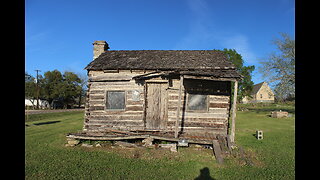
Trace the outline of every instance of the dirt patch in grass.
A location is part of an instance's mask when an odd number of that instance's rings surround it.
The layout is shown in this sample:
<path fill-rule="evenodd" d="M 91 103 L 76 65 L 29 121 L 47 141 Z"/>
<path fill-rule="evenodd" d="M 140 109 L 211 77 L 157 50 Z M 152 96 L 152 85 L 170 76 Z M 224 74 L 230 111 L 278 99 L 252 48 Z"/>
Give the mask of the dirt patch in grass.
<path fill-rule="evenodd" d="M 192 145 L 188 147 L 178 147 L 177 152 L 171 152 L 170 149 L 160 148 L 156 146 L 152 148 L 143 146 L 138 142 L 134 143 L 139 147 L 124 147 L 117 145 L 111 141 L 90 141 L 88 142 L 83 142 L 93 145 L 93 147 L 80 147 L 87 151 L 94 151 L 98 150 L 116 154 L 124 158 L 136 159 L 149 160 L 170 160 L 182 162 L 191 161 L 195 161 L 203 163 L 208 163 L 216 161 L 212 150 L 204 147 Z M 223 156 L 225 159 L 236 164 L 240 166 L 248 166 L 261 168 L 266 165 L 260 160 L 258 153 L 251 149 L 245 149 L 239 145 L 237 148 L 233 150 L 231 154 Z M 99 147 L 95 146 L 99 143 Z"/>
<path fill-rule="evenodd" d="M 148 160 L 163 160 L 186 161 L 195 161 L 206 162 L 215 161 L 215 158 L 213 154 L 213 150 L 202 147 L 196 147 L 192 145 L 189 147 L 178 147 L 176 152 L 169 151 L 171 149 L 157 147 L 157 145 L 154 147 L 145 147 L 138 143 L 134 143 L 139 147 L 124 147 L 117 145 L 113 142 L 109 141 L 99 141 L 95 142 L 94 141 L 90 142 L 81 142 L 84 143 L 88 143 L 94 146 L 89 148 L 87 147 L 80 147 L 87 151 L 92 151 L 99 150 L 117 154 L 125 158 L 139 159 Z M 102 147 L 96 147 L 97 144 Z M 81 146 L 80 144 L 77 146 Z"/>
<path fill-rule="evenodd" d="M 232 157 L 228 159 L 230 159 L 240 166 L 250 166 L 257 167 L 261 168 L 265 166 L 263 162 L 259 159 L 259 156 L 256 152 L 251 149 L 246 149 L 244 150 L 240 145 L 239 147 L 233 150 L 231 155 L 229 156 Z"/>

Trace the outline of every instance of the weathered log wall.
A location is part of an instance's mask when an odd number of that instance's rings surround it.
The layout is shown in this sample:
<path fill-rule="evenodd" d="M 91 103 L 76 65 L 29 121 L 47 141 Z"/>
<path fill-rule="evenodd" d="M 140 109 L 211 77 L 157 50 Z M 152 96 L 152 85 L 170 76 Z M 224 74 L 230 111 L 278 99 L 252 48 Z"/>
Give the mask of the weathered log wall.
<path fill-rule="evenodd" d="M 117 73 L 89 72 L 89 76 L 91 80 L 88 84 L 88 88 L 85 115 L 84 130 L 91 131 L 98 131 L 107 128 L 113 128 L 123 130 L 141 130 L 145 128 L 145 83 L 132 80 L 122 79 L 112 79 L 112 81 L 105 81 L 104 78 L 114 74 L 120 78 L 125 77 L 148 73 L 144 71 L 121 71 Z M 228 82 L 206 81 L 200 82 L 202 80 L 186 80 L 183 89 L 179 121 L 179 130 L 189 134 L 226 134 L 227 132 L 230 104 L 230 83 Z M 166 130 L 170 131 L 174 131 L 177 114 L 179 86 L 179 79 L 171 79 L 168 81 L 167 96 L 168 118 L 166 121 Z M 193 92 L 198 91 L 207 95 L 208 97 L 208 108 L 205 112 L 193 111 L 188 111 L 186 107 L 188 92 Z M 106 103 L 106 92 L 117 90 L 125 91 L 126 100 L 125 103 L 125 110 L 107 110 L 105 105 Z M 134 101 L 132 97 L 133 90 L 138 90 L 140 93 L 140 101 Z"/>
<path fill-rule="evenodd" d="M 144 129 L 144 88 L 143 84 L 137 83 L 133 80 L 127 80 L 122 78 L 132 77 L 140 74 L 144 72 L 132 72 L 128 71 L 116 73 L 104 73 L 100 71 L 94 72 L 94 71 L 89 72 L 89 77 L 90 81 L 88 82 L 87 103 L 85 121 L 84 126 L 84 130 L 89 131 L 98 131 L 103 130 L 106 128 L 112 128 L 124 130 Z M 107 91 L 115 91 L 118 90 L 125 91 L 125 110 L 110 110 L 106 109 L 106 95 Z M 133 100 L 132 96 L 133 90 L 139 91 L 140 93 L 139 101 Z M 109 76 L 113 76 L 116 77 L 110 80 Z"/>
<path fill-rule="evenodd" d="M 227 87 L 231 88 L 229 82 L 223 82 L 209 81 L 201 82 L 202 88 L 196 87 L 200 84 L 194 84 L 193 81 L 185 80 L 182 93 L 182 105 L 180 110 L 179 129 L 181 131 L 190 134 L 227 134 L 228 123 L 230 104 L 230 96 Z M 174 130 L 175 126 L 175 121 L 177 116 L 177 112 L 179 91 L 178 92 L 179 84 L 179 80 L 173 80 L 172 88 L 168 89 L 168 121 L 167 126 L 168 130 Z M 192 92 L 197 92 L 197 90 L 199 94 L 206 94 L 208 97 L 208 109 L 205 111 L 187 111 L 187 100 L 188 92 Z M 215 83 L 221 84 L 221 86 L 215 86 Z"/>

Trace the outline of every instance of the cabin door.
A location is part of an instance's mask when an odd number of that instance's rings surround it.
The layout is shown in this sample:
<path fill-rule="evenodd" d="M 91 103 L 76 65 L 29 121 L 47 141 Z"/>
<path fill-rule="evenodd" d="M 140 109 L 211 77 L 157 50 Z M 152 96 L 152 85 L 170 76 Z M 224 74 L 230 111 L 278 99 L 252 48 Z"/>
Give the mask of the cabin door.
<path fill-rule="evenodd" d="M 151 82 L 146 84 L 146 88 L 147 95 L 146 100 L 146 129 L 155 130 L 160 129 L 164 129 L 166 128 L 167 116 L 167 93 L 166 89 L 168 85 L 166 84 L 168 83 L 155 83 Z"/>

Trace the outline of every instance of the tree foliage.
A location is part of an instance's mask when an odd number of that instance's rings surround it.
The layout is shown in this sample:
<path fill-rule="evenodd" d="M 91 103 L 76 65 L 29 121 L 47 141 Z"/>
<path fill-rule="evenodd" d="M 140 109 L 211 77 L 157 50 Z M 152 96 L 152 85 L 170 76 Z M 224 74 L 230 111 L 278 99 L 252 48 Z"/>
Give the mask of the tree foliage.
<path fill-rule="evenodd" d="M 291 38 L 288 34 L 284 33 L 280 33 L 281 38 L 277 38 L 273 40 L 273 44 L 277 46 L 279 53 L 274 52 L 270 55 L 265 60 L 261 61 L 261 66 L 258 71 L 263 75 L 264 78 L 268 79 L 268 83 L 272 83 L 276 85 L 274 89 L 277 100 L 284 100 L 289 98 L 294 99 L 295 95 L 295 40 Z"/>
<path fill-rule="evenodd" d="M 76 104 L 80 105 L 80 103 L 77 99 L 81 100 L 84 95 L 84 90 L 86 82 L 86 79 L 80 77 L 76 74 L 72 72 L 67 71 L 62 74 L 59 70 L 54 70 L 52 71 L 48 71 L 44 73 L 44 78 L 40 74 L 38 79 L 40 91 L 39 95 L 40 99 L 47 100 L 52 107 L 55 108 L 58 106 L 65 108 L 72 106 Z M 33 77 L 26 73 L 25 84 L 26 89 L 25 90 L 25 94 L 26 98 L 32 99 L 36 99 L 36 84 Z"/>
<path fill-rule="evenodd" d="M 254 84 L 252 80 L 252 72 L 254 71 L 255 67 L 254 65 L 250 66 L 244 66 L 244 61 L 239 53 L 237 53 L 235 49 L 226 49 L 226 48 L 222 50 L 226 55 L 229 61 L 233 63 L 235 66 L 237 70 L 243 77 L 238 83 L 238 101 L 244 97 L 246 96 L 250 96 L 250 94 L 252 90 Z"/>
<path fill-rule="evenodd" d="M 36 87 L 35 78 L 26 72 L 25 73 L 25 98 L 30 100 L 30 101 L 33 105 L 34 107 L 34 99 L 36 99 Z"/>

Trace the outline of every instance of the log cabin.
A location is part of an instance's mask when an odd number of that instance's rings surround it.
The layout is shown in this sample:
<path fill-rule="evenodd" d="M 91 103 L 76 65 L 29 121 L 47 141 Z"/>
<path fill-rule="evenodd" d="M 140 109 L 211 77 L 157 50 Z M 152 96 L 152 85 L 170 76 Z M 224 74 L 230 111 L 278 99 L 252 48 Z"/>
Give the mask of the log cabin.
<path fill-rule="evenodd" d="M 79 133 L 70 133 L 67 137 L 78 139 L 109 140 L 115 140 L 139 138 L 149 138 L 172 141 L 186 140 L 190 143 L 210 144 L 219 137 L 224 137 L 234 143 L 236 110 L 236 101 L 232 100 L 237 98 L 237 91 L 233 91 L 233 96 L 231 96 L 232 88 L 237 89 L 238 81 L 242 77 L 223 52 L 215 50 L 110 50 L 107 41 L 94 41 L 93 46 L 94 59 L 85 67 L 88 75 L 88 90 L 87 90 L 83 131 Z"/>

